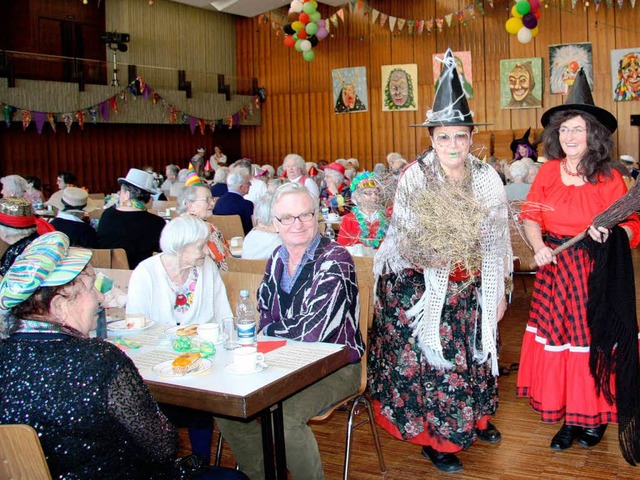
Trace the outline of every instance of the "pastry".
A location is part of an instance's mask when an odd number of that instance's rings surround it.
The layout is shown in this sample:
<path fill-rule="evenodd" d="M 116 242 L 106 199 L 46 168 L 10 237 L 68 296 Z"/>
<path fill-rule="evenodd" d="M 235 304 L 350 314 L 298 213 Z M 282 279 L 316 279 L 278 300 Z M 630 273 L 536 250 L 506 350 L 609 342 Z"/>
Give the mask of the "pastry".
<path fill-rule="evenodd" d="M 197 325 L 190 325 L 183 327 L 179 328 L 176 332 L 178 336 L 189 336 L 187 337 L 196 336 L 197 334 Z"/>
<path fill-rule="evenodd" d="M 176 358 L 172 363 L 172 367 L 173 373 L 179 375 L 183 375 L 191 371 L 197 367 L 201 359 L 200 353 L 184 353 Z"/>

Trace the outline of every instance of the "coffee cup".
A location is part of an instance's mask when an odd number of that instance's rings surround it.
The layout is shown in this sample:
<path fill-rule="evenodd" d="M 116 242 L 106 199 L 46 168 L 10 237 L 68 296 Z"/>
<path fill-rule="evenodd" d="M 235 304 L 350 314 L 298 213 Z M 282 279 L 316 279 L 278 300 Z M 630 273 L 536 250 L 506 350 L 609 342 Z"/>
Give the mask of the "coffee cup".
<path fill-rule="evenodd" d="M 219 340 L 220 328 L 219 324 L 215 323 L 205 323 L 197 325 L 197 333 L 200 338 L 205 341 L 215 343 Z"/>
<path fill-rule="evenodd" d="M 327 216 L 327 220 L 330 222 L 335 222 L 339 221 L 340 218 L 338 214 L 334 213 L 329 213 Z"/>
<path fill-rule="evenodd" d="M 145 316 L 141 314 L 127 314 L 125 317 L 126 325 L 127 329 L 139 329 L 144 327 L 147 322 Z"/>
<path fill-rule="evenodd" d="M 233 248 L 241 248 L 243 245 L 243 237 L 232 237 L 230 241 L 230 247 Z"/>
<path fill-rule="evenodd" d="M 256 365 L 264 362 L 264 354 L 257 352 L 256 347 L 241 347 L 233 350 L 233 358 L 235 369 L 239 372 L 252 372 L 256 370 Z"/>

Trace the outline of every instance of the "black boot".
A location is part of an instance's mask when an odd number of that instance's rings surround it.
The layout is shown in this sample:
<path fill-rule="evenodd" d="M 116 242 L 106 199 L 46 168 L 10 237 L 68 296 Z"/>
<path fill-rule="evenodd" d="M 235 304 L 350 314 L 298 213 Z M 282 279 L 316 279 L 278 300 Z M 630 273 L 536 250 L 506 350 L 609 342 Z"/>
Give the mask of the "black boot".
<path fill-rule="evenodd" d="M 430 460 L 436 468 L 444 472 L 450 473 L 460 471 L 464 468 L 461 462 L 455 454 L 439 452 L 428 446 L 424 446 L 422 449 L 422 455 Z"/>
<path fill-rule="evenodd" d="M 562 427 L 556 434 L 551 441 L 550 448 L 554 450 L 564 450 L 570 448 L 574 440 L 580 436 L 584 432 L 582 427 L 568 425 L 565 423 Z"/>
<path fill-rule="evenodd" d="M 607 428 L 607 424 L 603 424 L 598 427 L 592 428 L 584 428 L 582 433 L 578 439 L 578 443 L 582 446 L 589 448 L 596 446 L 602 439 L 605 432 Z"/>
<path fill-rule="evenodd" d="M 475 431 L 477 438 L 482 441 L 488 443 L 496 443 L 500 442 L 502 438 L 501 434 L 495 426 L 489 422 L 486 429 L 482 430 L 476 428 Z"/>

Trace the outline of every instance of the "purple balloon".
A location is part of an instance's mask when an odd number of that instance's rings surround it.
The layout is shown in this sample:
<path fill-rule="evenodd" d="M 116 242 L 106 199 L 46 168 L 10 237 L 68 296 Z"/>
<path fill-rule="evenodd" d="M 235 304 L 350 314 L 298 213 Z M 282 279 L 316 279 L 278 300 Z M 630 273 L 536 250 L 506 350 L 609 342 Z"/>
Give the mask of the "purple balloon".
<path fill-rule="evenodd" d="M 325 29 L 327 28 L 321 27 L 323 28 L 319 28 L 315 35 L 317 38 L 321 40 L 327 37 L 328 35 L 328 31 Z"/>
<path fill-rule="evenodd" d="M 524 15 L 522 19 L 523 25 L 529 29 L 533 29 L 537 26 L 538 22 L 538 21 L 534 14 L 530 13 L 529 13 L 525 15 Z"/>
<path fill-rule="evenodd" d="M 325 19 L 321 19 L 317 21 L 316 24 L 318 27 L 319 28 L 325 28 L 326 22 L 325 24 Z"/>

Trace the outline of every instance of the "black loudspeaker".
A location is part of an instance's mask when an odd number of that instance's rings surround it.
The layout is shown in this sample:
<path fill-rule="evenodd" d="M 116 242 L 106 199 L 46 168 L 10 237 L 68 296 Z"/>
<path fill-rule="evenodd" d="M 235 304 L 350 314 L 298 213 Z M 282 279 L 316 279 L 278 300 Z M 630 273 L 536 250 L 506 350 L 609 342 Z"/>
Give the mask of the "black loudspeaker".
<path fill-rule="evenodd" d="M 266 100 L 266 91 L 264 87 L 260 87 L 255 90 L 254 94 L 258 96 L 259 98 L 260 103 L 264 103 Z"/>
<path fill-rule="evenodd" d="M 640 115 L 631 115 L 630 118 L 630 122 L 631 126 L 640 126 Z"/>

